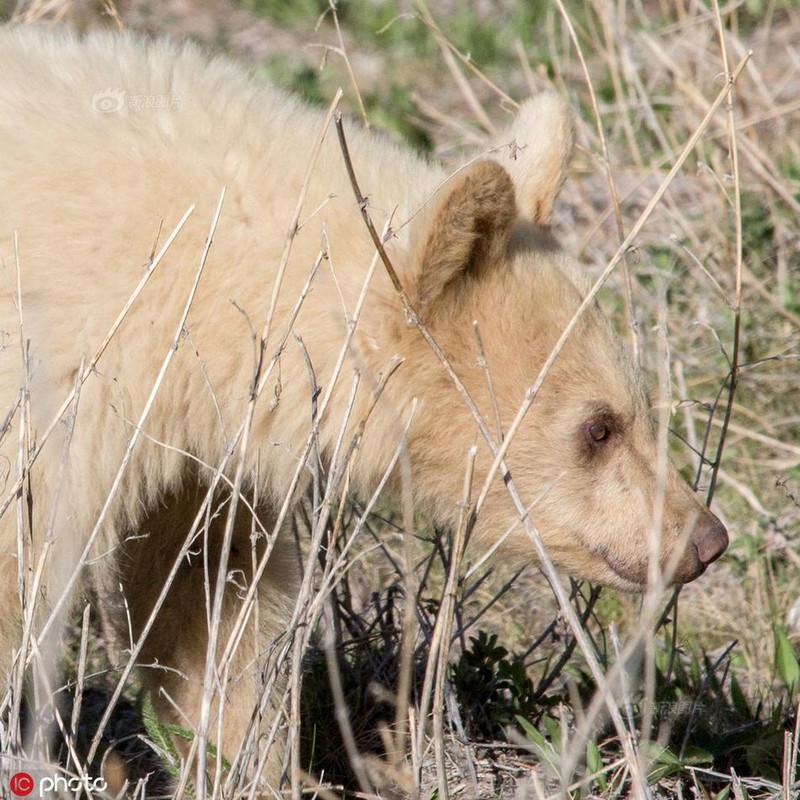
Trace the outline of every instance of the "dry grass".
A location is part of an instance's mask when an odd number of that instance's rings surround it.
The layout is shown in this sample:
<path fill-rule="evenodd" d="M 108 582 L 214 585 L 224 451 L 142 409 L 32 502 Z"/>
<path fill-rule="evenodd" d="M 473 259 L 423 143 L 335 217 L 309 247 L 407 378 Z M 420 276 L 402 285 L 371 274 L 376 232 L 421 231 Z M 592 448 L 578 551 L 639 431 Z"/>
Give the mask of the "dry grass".
<path fill-rule="evenodd" d="M 385 509 L 377 495 L 358 507 L 345 502 L 351 443 L 343 439 L 331 471 L 314 476 L 313 501 L 293 515 L 306 562 L 303 590 L 266 686 L 282 668 L 291 674 L 286 702 L 292 795 L 340 796 L 344 780 L 364 796 L 561 796 L 565 790 L 596 797 L 796 797 L 797 734 L 787 713 L 769 739 L 740 730 L 720 710 L 703 711 L 710 723 L 771 756 L 742 779 L 717 764 L 692 770 L 687 750 L 697 718 L 658 713 L 660 683 L 697 663 L 699 674 L 686 680 L 701 698 L 712 688 L 729 698 L 734 677 L 756 718 L 765 721 L 775 708 L 798 700 L 781 684 L 773 626 L 788 626 L 789 637 L 800 640 L 800 625 L 785 618 L 800 592 L 800 418 L 796 402 L 800 330 L 800 57 L 793 46 L 800 34 L 800 12 L 795 3 L 758 2 L 759 11 L 689 2 L 545 4 L 535 27 L 525 27 L 503 4 L 479 3 L 468 12 L 486 29 L 504 33 L 501 52 L 468 58 L 458 39 L 467 13 L 454 3 L 401 5 L 389 15 L 392 47 L 383 47 L 364 2 L 313 27 L 314 13 L 274 21 L 218 0 L 193 16 L 180 4 L 118 3 L 110 17 L 95 5 L 59 2 L 20 4 L 17 16 L 60 18 L 200 36 L 259 63 L 266 47 L 254 35 L 275 39 L 285 58 L 315 64 L 324 51 L 324 68 L 310 87 L 330 99 L 337 84 L 346 86 L 344 105 L 405 135 L 379 88 L 388 80 L 412 100 L 408 112 L 447 161 L 482 143 L 515 99 L 553 85 L 580 109 L 579 151 L 556 216 L 558 238 L 597 279 L 596 290 L 652 380 L 659 406 L 674 433 L 674 452 L 733 533 L 732 550 L 704 578 L 684 590 L 663 635 L 650 634 L 665 602 L 660 592 L 638 602 L 606 592 L 600 599 L 554 582 L 556 597 L 537 574 L 511 575 L 491 562 L 474 567 L 461 557 L 464 528 L 446 542 L 429 533 L 425 547 L 402 530 L 415 530 L 413 508 Z M 503 747 L 482 745 L 448 663 L 463 666 L 477 629 L 493 630 L 507 650 L 523 654 L 536 703 L 530 709 L 543 740 L 526 728 Z M 85 615 L 76 635 L 77 699 L 61 721 L 77 723 L 82 690 L 108 669 L 90 646 L 90 619 Z M 211 778 L 177 764 L 178 784 L 208 796 L 228 796 L 247 787 L 235 764 Z M 653 739 L 681 756 L 681 767 L 648 784 L 647 775 L 659 762 Z M 102 731 L 71 738 L 70 769 L 82 775 L 88 739 L 101 747 Z M 623 652 L 644 656 L 641 685 L 618 674 Z M 131 694 L 126 668 L 103 685 Z M 586 768 L 587 743 L 597 741 L 603 760 Z M 17 735 L 14 716 L 0 732 L 4 746 Z M 120 725 L 109 706 L 102 725 Z M 490 666 L 514 661 L 495 652 Z M 466 477 L 465 496 L 479 493 Z M 202 751 L 213 730 L 195 745 Z M 315 48 L 294 52 L 299 41 Z M 767 774 L 778 763 L 784 774 Z"/>

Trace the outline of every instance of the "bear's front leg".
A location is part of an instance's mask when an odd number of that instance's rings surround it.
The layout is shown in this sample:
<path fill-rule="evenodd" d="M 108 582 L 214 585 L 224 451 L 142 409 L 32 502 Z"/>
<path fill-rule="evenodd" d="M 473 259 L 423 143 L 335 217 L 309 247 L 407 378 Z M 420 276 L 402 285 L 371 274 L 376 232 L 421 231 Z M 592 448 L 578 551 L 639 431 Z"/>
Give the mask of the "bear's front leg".
<path fill-rule="evenodd" d="M 230 500 L 217 498 L 199 515 L 207 493 L 195 484 L 169 495 L 147 513 L 134 534 L 128 535 L 119 551 L 115 579 L 107 575 L 97 581 L 100 609 L 114 638 L 115 651 L 124 659 L 144 634 L 143 644 L 137 660 L 145 690 L 149 692 L 159 721 L 180 726 L 187 736 L 173 736 L 174 745 L 184 760 L 193 749 L 186 737 L 197 731 L 205 692 L 211 695 L 206 757 L 212 782 L 217 749 L 224 756 L 222 782 L 230 777 L 243 787 L 256 778 L 266 787 L 277 789 L 280 782 L 285 746 L 285 723 L 275 719 L 286 682 L 282 669 L 276 672 L 275 657 L 283 641 L 296 594 L 298 569 L 292 541 L 282 537 L 268 550 L 269 514 L 254 521 L 252 512 L 240 500 L 227 564 L 225 593 L 219 614 L 213 615 L 213 597 Z M 212 626 L 216 626 L 217 652 L 213 685 L 204 685 L 209 637 Z M 256 591 L 247 595 L 259 563 L 268 552 L 268 559 Z M 194 780 L 195 765 L 189 765 L 189 780 Z M 192 521 L 198 518 L 201 523 L 192 531 Z"/>

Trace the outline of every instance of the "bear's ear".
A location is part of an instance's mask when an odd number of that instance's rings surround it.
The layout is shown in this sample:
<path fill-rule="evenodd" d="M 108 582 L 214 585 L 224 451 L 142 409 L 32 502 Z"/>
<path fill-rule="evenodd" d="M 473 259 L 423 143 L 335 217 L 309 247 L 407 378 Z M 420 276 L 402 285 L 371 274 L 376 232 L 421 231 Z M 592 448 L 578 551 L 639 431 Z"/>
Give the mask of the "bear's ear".
<path fill-rule="evenodd" d="M 566 176 L 567 169 L 574 145 L 574 123 L 572 111 L 566 102 L 554 93 L 546 92 L 526 101 L 521 105 L 513 122 L 495 141 L 496 152 L 494 156 L 512 175 L 516 187 L 521 216 L 527 220 L 542 226 L 550 224 L 555 201 Z"/>
<path fill-rule="evenodd" d="M 476 161 L 447 183 L 443 197 L 433 211 L 427 218 L 417 259 L 418 269 L 414 285 L 410 293 L 415 307 L 422 313 L 443 294 L 455 288 L 471 276 L 475 276 L 497 264 L 505 252 L 517 212 L 513 182 L 506 170 L 494 161 Z"/>

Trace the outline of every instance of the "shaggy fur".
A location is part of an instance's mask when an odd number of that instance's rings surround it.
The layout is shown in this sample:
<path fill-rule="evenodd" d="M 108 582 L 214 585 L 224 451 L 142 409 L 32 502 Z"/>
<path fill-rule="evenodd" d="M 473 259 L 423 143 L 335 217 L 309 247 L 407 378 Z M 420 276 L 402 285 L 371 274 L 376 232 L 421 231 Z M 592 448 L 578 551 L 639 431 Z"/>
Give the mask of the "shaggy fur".
<path fill-rule="evenodd" d="M 20 530 L 13 503 L 0 523 L 0 673 L 7 673 L 20 642 L 20 579 L 29 587 L 37 559 L 50 542 L 38 604 L 44 614 L 62 591 L 100 515 L 132 433 L 175 334 L 222 188 L 227 192 L 208 260 L 181 340 L 86 566 L 107 626 L 124 649 L 138 638 L 218 465 L 247 413 L 260 335 L 322 115 L 220 59 L 210 59 L 193 47 L 106 34 L 79 37 L 22 28 L 0 32 L 0 325 L 0 413 L 9 420 L 0 448 L 2 479 L 10 488 L 19 474 L 19 442 L 42 433 L 72 389 L 83 360 L 94 354 L 158 248 L 190 205 L 195 209 L 80 392 L 76 414 L 52 435 L 31 470 L 32 511 Z M 586 291 L 578 268 L 553 245 L 547 227 L 572 148 L 572 119 L 562 100 L 547 94 L 525 103 L 486 159 L 451 174 L 377 137 L 349 131 L 353 161 L 377 228 L 392 224 L 387 248 L 410 299 L 488 421 L 495 418 L 484 372 L 478 367 L 473 321 L 479 326 L 504 428 Z M 630 590 L 646 584 L 651 551 L 676 583 L 693 580 L 726 548 L 726 531 L 662 458 L 640 377 L 595 307 L 584 315 L 510 447 L 506 461 L 554 562 L 575 574 Z M 355 203 L 335 136 L 329 130 L 312 175 L 271 324 L 264 358 L 270 360 L 320 250 L 327 254 L 254 411 L 245 474 L 249 494 L 257 490 L 263 523 L 269 532 L 311 430 L 310 363 L 324 395 L 375 251 Z M 372 390 L 394 356 L 404 359 L 371 414 L 351 471 L 356 490 L 369 492 L 386 469 L 413 401 L 418 402 L 406 445 L 416 506 L 445 527 L 459 519 L 465 458 L 477 440 L 476 487 L 482 484 L 492 460 L 469 412 L 430 349 L 407 318 L 383 268 L 377 270 L 319 433 L 323 464 L 331 456 L 356 371 L 362 377 L 351 419 L 360 421 L 373 400 Z M 149 637 L 141 660 L 171 669 L 144 671 L 162 715 L 197 723 L 208 641 L 205 575 L 214 583 L 225 509 L 185 562 Z M 222 748 L 235 754 L 257 706 L 259 671 L 291 608 L 298 581 L 288 544 L 279 539 L 258 591 L 258 620 L 245 635 L 224 706 Z M 510 531 L 505 548 L 515 559 L 530 560 L 531 548 L 500 480 L 495 481 L 474 533 L 480 547 Z M 241 506 L 233 537 L 219 642 L 225 643 L 252 570 L 250 514 Z M 272 757 L 263 773 L 267 785 L 278 786 L 279 761 Z"/>

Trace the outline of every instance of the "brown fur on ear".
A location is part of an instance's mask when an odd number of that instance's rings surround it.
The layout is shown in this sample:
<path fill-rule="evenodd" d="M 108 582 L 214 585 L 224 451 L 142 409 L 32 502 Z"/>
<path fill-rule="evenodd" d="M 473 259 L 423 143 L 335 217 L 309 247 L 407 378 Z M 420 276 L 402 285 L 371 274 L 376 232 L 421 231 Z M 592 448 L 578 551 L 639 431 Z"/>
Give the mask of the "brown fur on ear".
<path fill-rule="evenodd" d="M 420 311 L 430 307 L 445 291 L 456 287 L 466 278 L 492 266 L 504 254 L 517 213 L 513 182 L 505 169 L 495 161 L 479 161 L 470 166 L 454 179 L 451 187 L 429 218 L 423 233 L 423 245 L 419 261 L 419 271 L 411 294 Z"/>

